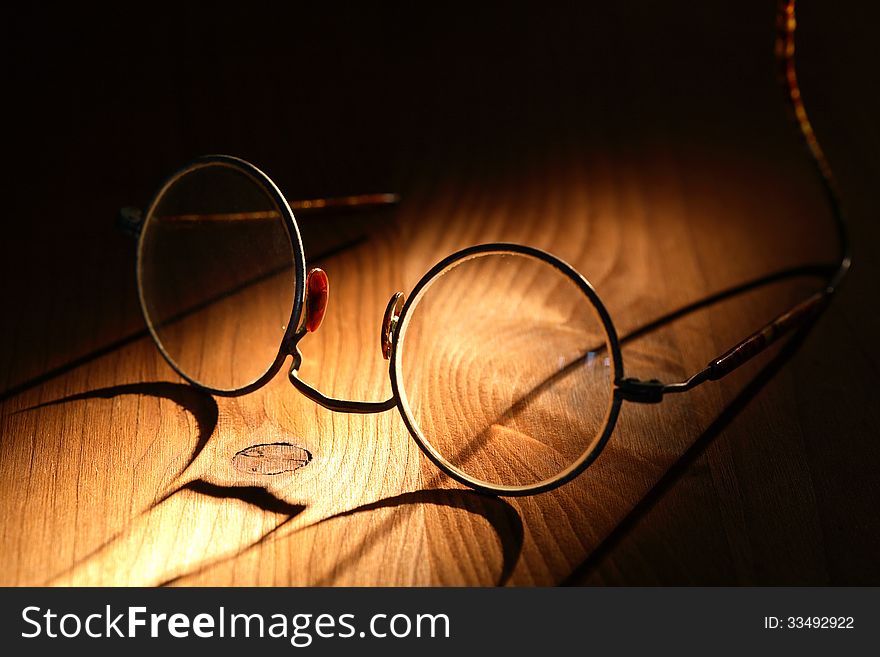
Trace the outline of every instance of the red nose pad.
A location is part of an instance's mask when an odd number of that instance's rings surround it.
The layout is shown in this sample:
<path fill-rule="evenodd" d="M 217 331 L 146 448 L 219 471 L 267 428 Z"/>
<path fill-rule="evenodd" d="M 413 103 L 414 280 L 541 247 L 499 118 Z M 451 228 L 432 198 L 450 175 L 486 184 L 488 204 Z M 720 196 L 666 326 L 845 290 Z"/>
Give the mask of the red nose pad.
<path fill-rule="evenodd" d="M 306 289 L 306 320 L 305 325 L 308 332 L 315 332 L 320 326 L 323 320 L 325 314 L 329 296 L 329 281 L 326 272 L 319 268 L 314 268 L 308 273 Z"/>

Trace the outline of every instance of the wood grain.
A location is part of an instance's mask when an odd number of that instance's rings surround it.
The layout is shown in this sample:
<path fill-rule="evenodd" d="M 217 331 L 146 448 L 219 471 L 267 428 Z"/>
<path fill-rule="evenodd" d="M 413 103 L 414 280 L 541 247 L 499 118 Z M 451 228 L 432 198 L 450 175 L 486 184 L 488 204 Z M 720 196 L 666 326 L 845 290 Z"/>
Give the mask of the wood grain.
<path fill-rule="evenodd" d="M 810 337 L 810 356 L 798 356 L 720 430 L 713 430 L 779 349 L 720 382 L 648 407 L 625 404 L 611 442 L 585 474 L 559 490 L 526 499 L 494 499 L 474 494 L 443 476 L 419 451 L 396 411 L 364 416 L 330 413 L 297 394 L 281 373 L 262 390 L 239 398 L 212 398 L 182 384 L 144 334 L 136 308 L 132 254 L 104 218 L 185 160 L 184 153 L 229 150 L 264 167 L 288 195 L 397 190 L 404 199 L 394 214 L 367 218 L 369 238 L 313 264 L 328 271 L 332 293 L 324 326 L 304 340 L 302 378 L 329 395 L 357 399 L 385 399 L 391 392 L 378 338 L 383 310 L 392 293 L 410 290 L 428 268 L 454 250 L 485 241 L 518 241 L 548 250 L 571 263 L 593 283 L 619 328 L 627 375 L 679 381 L 816 287 L 810 278 L 789 279 L 694 312 L 638 337 L 625 339 L 653 320 L 720 290 L 786 267 L 829 261 L 834 255 L 833 232 L 817 185 L 788 124 L 772 76 L 772 57 L 732 55 L 772 47 L 772 8 L 746 10 L 727 21 L 705 9 L 677 26 L 716 58 L 670 45 L 647 16 L 622 43 L 590 25 L 630 25 L 632 6 L 568 18 L 512 16 L 490 43 L 478 28 L 491 17 L 474 15 L 474 29 L 438 22 L 430 51 L 404 30 L 391 50 L 371 50 L 363 36 L 339 56 L 359 70 L 302 72 L 314 84 L 338 72 L 355 86 L 319 84 L 329 97 L 261 84 L 260 73 L 242 83 L 263 108 L 237 123 L 213 99 L 236 90 L 221 72 L 249 70 L 251 62 L 229 58 L 216 70 L 191 53 L 170 76 L 171 89 L 120 119 L 135 127 L 153 119 L 170 148 L 103 177 L 86 193 L 84 173 L 67 162 L 45 172 L 60 187 L 88 199 L 70 228 L 48 236 L 29 223 L 3 248 L 28 284 L 4 287 L 4 306 L 18 311 L 4 323 L 3 370 L 6 390 L 128 335 L 133 339 L 3 400 L 0 422 L 0 546 L 3 584 L 110 585 L 546 585 L 564 582 L 822 582 L 877 576 L 862 556 L 877 542 L 877 523 L 865 511 L 878 486 L 864 471 L 877 460 L 876 417 L 865 392 L 845 401 L 834 388 L 849 375 L 836 350 L 845 341 L 849 362 L 866 336 L 855 314 L 864 282 L 847 302 L 835 303 Z M 285 442 L 309 451 L 308 465 L 273 475 L 241 472 L 233 458 L 253 445 Z M 123 158 L 117 132 L 146 154 L 151 141 L 117 128 L 102 128 L 96 157 Z M 105 92 L 90 84 L 75 88 L 72 116 L 86 116 Z M 839 454 L 817 456 L 821 435 L 836 436 L 835 421 L 855 436 Z M 17 207 L 30 218 L 52 215 L 54 203 L 24 191 Z M 663 477 L 713 432 L 722 434 L 666 487 Z M 51 135 L 70 148 L 85 141 L 83 128 L 51 126 Z M 628 520 L 659 483 L 671 501 Z M 385 65 L 408 84 L 371 96 L 371 84 L 385 76 Z M 117 93 L 135 93 L 128 72 L 105 64 Z M 376 104 L 354 119 L 343 108 L 360 91 Z M 260 47 L 258 54 L 284 71 L 289 60 Z M 841 490 L 841 472 L 859 483 L 849 499 Z M 332 136 L 325 150 L 313 127 L 312 118 Z M 278 152 L 278 145 L 299 146 L 303 161 Z M 16 253 L 40 244 L 43 253 L 30 262 Z M 296 48 L 329 48 L 314 34 Z M 813 387 L 834 400 L 823 415 Z M 615 532 L 646 526 L 627 544 Z M 448 29 L 456 31 L 460 51 L 447 50 Z M 369 24 L 387 31 L 382 15 Z M 307 253 L 316 251 L 305 226 Z M 586 30 L 597 43 L 574 38 Z M 592 94 L 576 87 L 588 78 Z M 523 95 L 522 78 L 535 86 Z"/>
<path fill-rule="evenodd" d="M 723 388 L 734 391 L 745 379 L 698 391 L 655 408 L 625 407 L 611 444 L 586 475 L 556 492 L 521 501 L 486 501 L 464 492 L 454 493 L 465 500 L 457 507 L 442 502 L 450 485 L 420 454 L 395 411 L 369 417 L 333 414 L 298 396 L 281 375 L 265 389 L 242 398 L 212 400 L 218 409 L 216 426 L 196 456 L 199 417 L 171 402 L 144 394 L 69 401 L 34 410 L 27 408 L 62 397 L 146 381 L 176 381 L 151 343 L 145 339 L 10 401 L 3 434 L 31 437 L 29 441 L 3 441 L 5 517 L 27 519 L 23 527 L 6 524 L 3 543 L 16 583 L 101 584 L 215 583 L 308 584 L 490 584 L 499 582 L 510 535 L 503 508 L 517 517 L 524 528 L 511 584 L 548 584 L 561 580 L 641 497 L 686 448 L 695 434 L 724 407 Z M 553 202 L 523 206 L 541 218 L 509 231 L 492 210 L 472 214 L 465 205 L 442 223 L 443 230 L 392 248 L 396 238 L 376 239 L 321 264 L 333 280 L 333 303 L 321 331 L 303 341 L 303 377 L 328 393 L 355 399 L 379 399 L 389 394 L 387 368 L 379 350 L 378 333 L 385 298 L 397 289 L 408 289 L 427 264 L 464 245 L 496 239 L 517 240 L 553 249 L 583 271 L 594 270 L 593 280 L 625 334 L 645 318 L 672 308 L 660 306 L 649 316 L 644 310 L 659 284 L 652 271 L 670 271 L 660 286 L 689 300 L 707 292 L 689 283 L 687 260 L 678 258 L 675 267 L 628 257 L 622 252 L 650 254 L 650 235 L 639 222 L 622 221 L 604 207 L 601 187 L 588 196 L 593 200 L 564 214 L 552 212 Z M 757 293 L 626 345 L 625 356 L 630 373 L 674 380 L 686 376 L 792 298 L 784 288 Z M 292 442 L 314 455 L 308 467 L 278 476 L 246 476 L 232 467 L 233 455 L 255 443 Z M 356 510 L 407 494 L 438 492 L 436 504 L 394 504 L 361 513 Z M 500 192 L 503 198 L 542 198 L 533 176 Z M 747 226 L 726 240 L 725 251 L 747 250 L 752 231 Z M 564 188 L 543 191 L 571 208 Z M 431 199 L 414 200 L 422 215 L 433 212 Z M 645 205 L 656 208 L 673 202 L 659 193 Z M 594 239 L 558 240 L 579 231 L 598 236 Z M 412 225 L 405 206 L 400 209 L 400 225 Z M 476 568 L 460 564 L 465 555 L 481 564 Z M 584 179 L 570 185 L 576 190 L 591 185 Z M 713 242 L 708 236 L 695 236 L 695 243 Z M 112 362 L 139 364 L 119 370 Z M 480 508 L 493 505 L 499 509 L 483 515 Z M 593 215 L 591 223 L 570 219 Z"/>

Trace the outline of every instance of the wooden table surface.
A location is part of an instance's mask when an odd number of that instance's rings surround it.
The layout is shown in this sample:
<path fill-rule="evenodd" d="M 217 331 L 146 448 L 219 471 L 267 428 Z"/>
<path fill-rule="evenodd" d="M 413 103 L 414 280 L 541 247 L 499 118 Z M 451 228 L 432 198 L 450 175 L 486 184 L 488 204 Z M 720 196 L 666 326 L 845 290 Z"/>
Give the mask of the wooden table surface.
<path fill-rule="evenodd" d="M 431 265 L 458 248 L 487 241 L 516 241 L 546 249 L 571 263 L 595 285 L 623 338 L 627 375 L 681 380 L 820 284 L 810 277 L 792 277 L 698 310 L 645 333 L 639 327 L 714 293 L 783 268 L 831 261 L 836 249 L 830 214 L 780 95 L 773 60 L 774 3 L 736 8 L 712 2 L 661 8 L 639 3 L 531 13 L 437 7 L 419 15 L 400 8 L 249 13 L 234 7 L 205 16 L 186 9 L 173 21 L 137 8 L 92 20 L 24 8 L 5 26 L 6 84 L 14 115 L 6 121 L 8 198 L 2 245 L 0 351 L 0 583 L 98 585 L 877 584 L 880 537 L 880 411 L 876 395 L 878 240 L 875 182 L 880 174 L 876 43 L 867 29 L 872 20 L 830 7 L 802 7 L 799 63 L 805 99 L 837 173 L 851 216 L 856 265 L 842 292 L 797 349 L 775 348 L 731 377 L 654 405 L 625 404 L 612 439 L 599 459 L 580 477 L 556 491 L 526 498 L 489 498 L 459 487 L 422 456 L 396 410 L 376 415 L 332 414 L 297 393 L 282 373 L 259 391 L 237 398 L 212 397 L 188 386 L 167 366 L 147 334 L 137 305 L 133 244 L 112 229 L 116 207 L 144 202 L 166 174 L 202 152 L 228 152 L 251 160 L 270 174 L 289 198 L 391 190 L 403 197 L 395 210 L 299 219 L 309 264 L 325 268 L 332 282 L 326 323 L 303 342 L 303 379 L 336 396 L 380 400 L 391 393 L 377 335 L 387 300 L 397 290 L 408 292 Z M 242 474 L 232 459 L 250 445 L 280 441 L 307 446 L 314 460 L 299 470 L 272 475 Z"/>

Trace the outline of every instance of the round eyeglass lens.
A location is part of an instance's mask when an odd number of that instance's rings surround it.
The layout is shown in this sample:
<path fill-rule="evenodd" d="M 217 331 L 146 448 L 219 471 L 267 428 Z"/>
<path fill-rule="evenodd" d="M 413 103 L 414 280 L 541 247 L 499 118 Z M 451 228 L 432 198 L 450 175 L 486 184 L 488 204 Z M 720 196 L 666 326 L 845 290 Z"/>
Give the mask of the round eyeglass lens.
<path fill-rule="evenodd" d="M 403 318 L 395 353 L 395 375 L 404 413 L 417 438 L 445 465 L 473 484 L 492 487 L 537 487 L 558 480 L 589 458 L 600 447 L 612 412 L 614 365 L 611 342 L 596 306 L 582 286 L 587 284 L 572 271 L 564 271 L 541 258 L 516 252 L 498 250 L 474 254 L 452 262 L 417 290 Z"/>
<path fill-rule="evenodd" d="M 197 163 L 177 174 L 160 192 L 146 218 L 140 245 L 138 275 L 143 310 L 148 324 L 163 353 L 182 375 L 211 390 L 232 392 L 258 381 L 274 364 L 294 306 L 296 271 L 294 253 L 283 213 L 263 182 L 232 162 Z"/>

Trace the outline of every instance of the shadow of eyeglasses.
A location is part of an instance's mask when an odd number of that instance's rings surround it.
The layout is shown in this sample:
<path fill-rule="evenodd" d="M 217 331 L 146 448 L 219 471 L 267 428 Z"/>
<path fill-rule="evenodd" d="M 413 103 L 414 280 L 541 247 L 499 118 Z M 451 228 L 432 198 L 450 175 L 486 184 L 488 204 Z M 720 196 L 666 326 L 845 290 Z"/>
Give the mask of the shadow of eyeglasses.
<path fill-rule="evenodd" d="M 265 488 L 250 486 L 219 486 L 194 478 L 161 496 L 134 518 L 152 511 L 183 490 L 216 498 L 239 499 L 259 508 L 287 516 L 278 525 L 236 552 L 164 581 L 160 585 L 172 585 L 242 555 L 270 540 L 280 540 L 305 529 L 332 520 L 384 508 L 429 504 L 470 511 L 487 519 L 496 531 L 502 546 L 503 564 L 498 583 L 503 584 L 509 580 L 522 549 L 523 533 L 522 519 L 514 506 L 503 500 L 471 491 L 431 488 L 386 498 L 335 514 L 306 526 L 283 531 L 306 508 L 277 498 Z M 781 352 L 761 371 L 665 474 L 566 581 L 570 582 L 595 566 L 598 561 L 643 514 L 647 512 L 690 464 L 796 351 L 812 324 L 786 342 Z M 165 398 L 173 401 L 192 413 L 199 428 L 199 436 L 190 457 L 175 479 L 179 481 L 203 450 L 217 424 L 217 402 L 208 394 L 188 385 L 166 382 L 147 382 L 109 387 L 75 394 L 16 411 L 20 413 L 70 402 L 99 398 L 108 399 L 127 394 Z M 781 270 L 723 290 L 658 317 L 621 337 L 622 344 L 633 341 L 693 312 L 766 285 L 791 278 L 827 276 L 830 266 L 814 264 Z M 513 413 L 533 395 L 566 374 L 566 368 L 576 368 L 580 361 L 575 361 L 542 382 L 513 404 L 507 412 Z M 52 579 L 62 576 L 93 557 L 125 533 L 124 528 Z M 391 527 L 383 523 L 371 531 L 371 541 L 377 540 Z M 350 553 L 341 563 L 345 568 L 355 563 L 358 556 Z M 109 351 L 109 346 L 95 355 L 67 368 L 72 369 Z M 439 480 L 440 473 L 428 485 Z"/>

